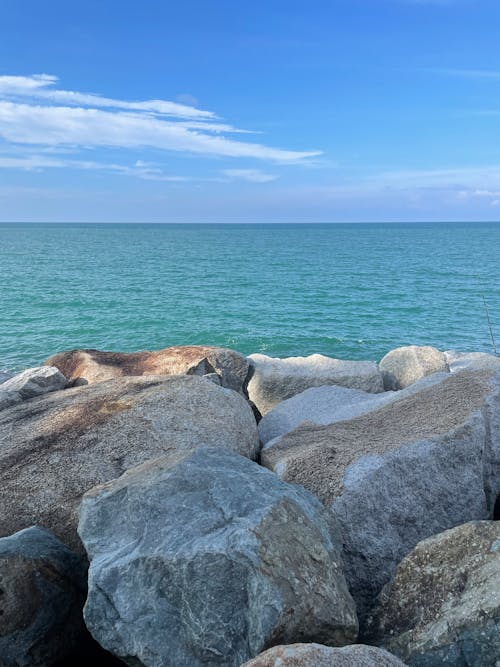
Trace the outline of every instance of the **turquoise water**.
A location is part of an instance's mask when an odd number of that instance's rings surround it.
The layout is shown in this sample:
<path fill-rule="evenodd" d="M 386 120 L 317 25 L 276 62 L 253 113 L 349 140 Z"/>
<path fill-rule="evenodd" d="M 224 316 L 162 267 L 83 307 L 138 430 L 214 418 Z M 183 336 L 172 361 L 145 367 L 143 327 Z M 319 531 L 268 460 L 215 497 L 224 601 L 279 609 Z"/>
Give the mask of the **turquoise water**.
<path fill-rule="evenodd" d="M 431 344 L 443 349 L 492 351 L 481 295 L 485 293 L 494 330 L 500 342 L 500 224 L 470 224 L 208 225 L 142 225 L 4 224 L 0 228 L 0 370 L 15 370 L 38 364 L 57 351 L 79 347 L 119 350 L 156 349 L 176 344 L 211 344 L 231 347 L 244 353 L 261 352 L 276 356 L 303 355 L 318 352 L 341 358 L 379 360 L 389 349 L 406 344 Z"/>

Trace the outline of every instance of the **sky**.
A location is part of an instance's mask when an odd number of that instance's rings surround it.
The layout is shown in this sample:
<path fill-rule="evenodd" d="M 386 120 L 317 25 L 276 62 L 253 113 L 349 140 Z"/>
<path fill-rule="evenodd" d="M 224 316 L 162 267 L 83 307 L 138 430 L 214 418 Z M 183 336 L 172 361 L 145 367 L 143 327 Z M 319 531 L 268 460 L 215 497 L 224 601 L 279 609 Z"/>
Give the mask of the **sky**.
<path fill-rule="evenodd" d="M 0 27 L 0 222 L 256 222 L 500 221 L 500 45 L 500 3 L 496 0 L 257 0 L 120 1 L 2 0 Z"/>

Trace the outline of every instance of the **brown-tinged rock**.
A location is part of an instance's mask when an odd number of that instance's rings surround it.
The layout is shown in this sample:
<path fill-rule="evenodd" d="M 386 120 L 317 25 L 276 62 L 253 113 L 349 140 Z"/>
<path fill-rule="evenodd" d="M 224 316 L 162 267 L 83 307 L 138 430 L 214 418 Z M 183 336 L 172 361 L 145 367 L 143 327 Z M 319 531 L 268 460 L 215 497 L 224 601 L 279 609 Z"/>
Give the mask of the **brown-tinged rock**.
<path fill-rule="evenodd" d="M 404 667 L 404 663 L 396 657 L 384 650 L 370 646 L 359 644 L 338 648 L 331 647 L 318 644 L 294 644 L 283 646 L 277 646 L 270 649 L 246 663 L 241 667 Z"/>

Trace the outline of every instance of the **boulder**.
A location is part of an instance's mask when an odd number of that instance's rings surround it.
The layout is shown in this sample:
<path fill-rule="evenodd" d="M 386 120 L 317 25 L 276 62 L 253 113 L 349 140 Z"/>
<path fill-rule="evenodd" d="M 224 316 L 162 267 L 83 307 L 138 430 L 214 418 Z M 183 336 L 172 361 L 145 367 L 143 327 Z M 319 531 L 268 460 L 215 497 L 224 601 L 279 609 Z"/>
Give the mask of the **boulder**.
<path fill-rule="evenodd" d="M 404 667 L 404 663 L 396 657 L 384 650 L 370 646 L 358 644 L 339 648 L 334 648 L 314 643 L 312 644 L 294 644 L 286 646 L 277 646 L 270 649 L 246 663 L 241 667 Z"/>
<path fill-rule="evenodd" d="M 351 420 L 323 426 L 305 422 L 285 435 L 271 442 L 261 453 L 261 462 L 285 480 L 303 485 L 317 495 L 337 516 L 342 530 L 347 579 L 362 615 L 392 575 L 398 563 L 420 540 L 467 521 L 490 517 L 500 488 L 500 377 L 484 371 L 464 372 L 449 375 L 445 380 Z"/>
<path fill-rule="evenodd" d="M 490 354 L 482 352 L 468 352 L 446 351 L 444 354 L 451 372 L 458 372 L 462 370 L 490 370 L 495 371 L 500 370 L 500 357 Z"/>
<path fill-rule="evenodd" d="M 449 373 L 436 373 L 422 379 L 404 390 L 398 391 L 389 391 L 375 394 L 333 385 L 331 386 L 314 387 L 280 403 L 265 415 L 259 423 L 259 434 L 262 442 L 266 443 L 292 430 L 305 420 L 317 424 L 331 424 L 339 421 L 348 420 L 376 409 L 386 404 L 413 394 L 427 387 L 438 383 L 448 377 Z"/>
<path fill-rule="evenodd" d="M 84 614 L 87 626 L 100 645 L 133 667 L 201 667 L 212 666 L 237 667 L 268 646 L 294 638 L 341 645 L 355 641 L 357 634 L 356 612 L 343 575 L 338 532 L 332 516 L 308 491 L 285 483 L 261 466 L 233 453 L 213 448 L 204 448 L 177 458 L 153 460 L 84 495 L 80 512 L 79 533 L 90 558 L 89 592 Z"/>
<path fill-rule="evenodd" d="M 411 345 L 392 350 L 380 360 L 379 367 L 382 374 L 385 390 L 401 390 L 426 376 L 438 372 L 449 372 L 449 367 L 444 353 L 433 347 Z"/>
<path fill-rule="evenodd" d="M 28 369 L 4 381 L 0 386 L 0 410 L 25 400 L 51 392 L 63 389 L 66 387 L 67 382 L 64 376 L 57 368 L 49 366 Z"/>
<path fill-rule="evenodd" d="M 76 509 L 83 494 L 94 486 L 119 476 L 129 468 L 156 457 L 209 445 L 231 450 L 254 459 L 258 455 L 259 443 L 256 423 L 248 402 L 240 394 L 197 376 L 123 378 L 48 394 L 0 411 L 0 535 L 5 535 L 34 524 L 47 527 L 63 541 L 77 550 L 82 548 L 76 533 Z"/>
<path fill-rule="evenodd" d="M 375 363 L 367 361 L 347 361 L 330 358 L 316 353 L 307 357 L 274 358 L 259 354 L 252 354 L 247 358 L 251 365 L 251 374 L 248 386 L 248 394 L 250 399 L 263 415 L 268 412 L 277 404 L 309 388 L 326 385 L 337 385 L 354 389 L 375 393 L 383 391 L 382 377 Z"/>
<path fill-rule="evenodd" d="M 4 667 L 17 667 L 24 665 L 31 667 L 50 667 L 67 657 L 86 635 L 82 613 L 86 592 L 86 565 L 79 557 L 48 532 L 37 527 L 31 527 L 8 537 L 0 538 L 0 664 Z"/>
<path fill-rule="evenodd" d="M 221 385 L 244 394 L 249 367 L 246 357 L 233 350 L 208 346 L 176 346 L 157 351 L 146 351 L 130 353 L 108 352 L 89 349 L 63 352 L 50 357 L 44 364 L 58 367 L 71 385 L 90 384 L 124 376 L 179 375 L 204 375 L 216 373 L 219 377 Z"/>
<path fill-rule="evenodd" d="M 480 521 L 459 526 L 421 542 L 399 565 L 393 580 L 384 588 L 371 623 L 371 639 L 400 656 L 412 667 L 437 667 L 445 665 L 452 667 L 486 666 L 496 667 L 500 653 L 500 522 Z"/>

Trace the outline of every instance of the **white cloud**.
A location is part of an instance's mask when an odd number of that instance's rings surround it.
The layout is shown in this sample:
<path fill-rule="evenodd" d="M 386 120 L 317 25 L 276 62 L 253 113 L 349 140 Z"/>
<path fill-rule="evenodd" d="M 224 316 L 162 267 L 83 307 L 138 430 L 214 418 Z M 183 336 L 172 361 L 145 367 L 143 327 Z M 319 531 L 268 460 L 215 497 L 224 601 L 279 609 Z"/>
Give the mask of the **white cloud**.
<path fill-rule="evenodd" d="M 223 135 L 243 131 L 219 121 L 215 113 L 164 100 L 152 100 L 129 102 L 86 93 L 54 89 L 58 77 L 46 74 L 27 76 L 0 76 L 0 138 L 13 145 L 28 145 L 40 148 L 78 148 L 151 149 L 186 153 L 212 157 L 249 158 L 280 163 L 296 163 L 321 154 L 320 151 L 296 151 L 271 147 L 263 144 L 240 141 Z"/>
<path fill-rule="evenodd" d="M 257 183 L 264 183 L 277 180 L 279 177 L 276 175 L 263 172 L 257 169 L 225 169 L 222 173 L 226 176 L 232 179 L 237 179 Z"/>
<path fill-rule="evenodd" d="M 496 70 L 471 69 L 449 68 L 433 68 L 426 70 L 436 74 L 465 78 L 493 80 L 500 80 L 500 71 Z"/>

